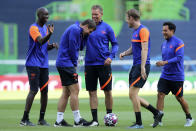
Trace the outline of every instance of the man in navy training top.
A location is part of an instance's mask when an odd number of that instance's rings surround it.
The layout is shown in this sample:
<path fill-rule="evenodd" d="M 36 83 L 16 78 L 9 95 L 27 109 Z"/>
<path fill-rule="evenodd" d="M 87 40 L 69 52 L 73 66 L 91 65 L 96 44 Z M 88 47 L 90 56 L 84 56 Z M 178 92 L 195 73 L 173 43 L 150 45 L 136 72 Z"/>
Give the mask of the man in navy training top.
<path fill-rule="evenodd" d="M 74 127 L 83 126 L 88 126 L 88 122 L 84 119 L 81 117 L 79 109 L 79 103 L 78 96 L 79 92 L 78 75 L 76 71 L 79 52 L 79 50 L 82 50 L 84 46 L 83 42 L 86 37 L 92 32 L 96 29 L 96 25 L 93 20 L 88 19 L 80 23 L 76 22 L 76 23 L 68 27 L 63 34 L 61 38 L 59 51 L 58 52 L 58 56 L 56 62 L 56 66 L 60 76 L 63 88 L 63 91 L 58 103 L 58 108 L 57 117 L 56 121 L 54 125 L 55 127 L 64 126 L 72 126 L 64 120 L 64 113 L 68 102 L 69 96 L 70 98 L 70 103 L 71 109 L 73 113 L 74 119 Z"/>
<path fill-rule="evenodd" d="M 112 59 L 114 59 L 116 54 L 118 50 L 118 46 L 113 29 L 106 23 L 102 20 L 103 12 L 103 8 L 99 5 L 93 5 L 91 9 L 92 17 L 93 21 L 97 24 L 96 29 L 88 38 L 86 45 L 85 66 L 85 76 L 86 90 L 89 91 L 90 101 L 90 106 L 93 119 L 90 124 L 90 126 L 99 126 L 97 112 L 98 105 L 97 90 L 97 86 L 98 80 L 99 78 L 100 86 L 101 90 L 103 90 L 105 95 L 105 100 L 106 112 L 108 113 L 112 113 L 112 107 L 113 103 L 112 92 L 111 93 L 112 87 L 112 74 L 111 67 Z M 112 47 L 111 52 L 109 49 L 109 42 L 111 42 Z"/>
<path fill-rule="evenodd" d="M 58 45 L 55 43 L 51 44 L 50 45 L 48 41 L 51 36 L 52 35 L 54 30 L 54 26 L 52 25 L 53 26 L 48 25 L 48 27 L 45 25 L 48 20 L 49 16 L 48 10 L 46 8 L 42 7 L 37 9 L 37 15 L 38 19 L 35 23 L 30 26 L 29 31 L 29 48 L 27 53 L 26 62 L 25 64 L 28 75 L 29 82 L 30 86 L 30 90 L 28 95 L 26 99 L 25 111 L 24 112 L 23 117 L 20 123 L 21 126 L 36 126 L 29 119 L 29 114 L 34 98 L 38 91 L 38 88 L 40 88 L 41 95 L 40 104 L 41 102 L 40 117 L 38 121 L 38 125 L 43 125 L 47 126 L 49 125 L 44 119 L 44 117 L 47 105 L 48 97 L 48 84 L 49 80 L 48 63 L 48 50 L 50 50 L 54 48 L 58 48 Z"/>
<path fill-rule="evenodd" d="M 154 117 L 154 126 L 152 127 L 156 127 L 158 124 L 158 118 L 159 120 L 161 113 L 160 115 L 159 111 L 150 104 L 145 99 L 141 98 L 138 94 L 140 90 L 144 85 L 146 81 L 150 71 L 150 43 L 151 45 L 150 37 L 150 33 L 147 27 L 141 24 L 140 21 L 140 15 L 138 11 L 134 9 L 130 9 L 129 11 L 128 9 L 126 16 L 126 20 L 129 26 L 129 27 L 134 29 L 133 34 L 131 39 L 132 43 L 132 45 L 129 49 L 125 51 L 120 54 L 120 58 L 121 60 L 124 56 L 133 55 L 133 65 L 129 74 L 129 96 L 131 101 L 132 101 L 136 119 L 136 123 L 135 123 L 129 127 L 134 129 L 143 128 L 141 114 L 141 106 L 142 106 L 153 113 Z"/>
<path fill-rule="evenodd" d="M 163 117 L 164 99 L 166 94 L 167 96 L 170 91 L 171 91 L 181 105 L 181 106 L 183 110 L 186 115 L 186 122 L 184 126 L 187 127 L 191 126 L 194 122 L 194 120 L 191 116 L 189 109 L 188 103 L 186 101 L 183 96 L 183 92 L 184 74 L 184 42 L 180 39 L 174 35 L 176 28 L 175 24 L 171 22 L 166 22 L 163 24 L 163 28 L 162 33 L 165 39 L 161 47 L 162 55 L 162 61 L 155 62 L 158 67 L 163 66 L 162 73 L 159 80 L 158 84 L 157 109 L 161 112 Z M 162 125 L 161 118 L 158 124 Z"/>

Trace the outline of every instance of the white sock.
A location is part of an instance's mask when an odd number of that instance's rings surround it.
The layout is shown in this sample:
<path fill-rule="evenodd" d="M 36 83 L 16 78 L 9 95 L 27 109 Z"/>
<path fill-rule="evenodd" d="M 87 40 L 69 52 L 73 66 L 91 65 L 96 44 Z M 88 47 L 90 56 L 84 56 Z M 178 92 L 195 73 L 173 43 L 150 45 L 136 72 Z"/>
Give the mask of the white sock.
<path fill-rule="evenodd" d="M 165 112 L 162 111 L 158 111 L 162 114 Z"/>
<path fill-rule="evenodd" d="M 59 123 L 64 119 L 64 113 L 62 112 L 57 112 L 57 118 L 56 122 Z"/>
<path fill-rule="evenodd" d="M 74 110 L 76 111 L 72 111 L 74 116 L 74 120 L 77 124 L 79 122 L 81 117 L 80 112 L 79 110 Z"/>

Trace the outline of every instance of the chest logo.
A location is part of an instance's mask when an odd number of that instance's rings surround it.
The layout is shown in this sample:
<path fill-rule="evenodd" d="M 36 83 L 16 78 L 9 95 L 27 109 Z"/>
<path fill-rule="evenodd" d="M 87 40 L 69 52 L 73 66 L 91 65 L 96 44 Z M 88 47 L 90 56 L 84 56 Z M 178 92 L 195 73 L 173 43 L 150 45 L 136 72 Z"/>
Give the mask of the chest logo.
<path fill-rule="evenodd" d="M 173 48 L 172 44 L 171 46 L 170 44 L 170 48 Z"/>
<path fill-rule="evenodd" d="M 100 32 L 103 34 L 107 34 L 106 33 L 104 30 Z"/>

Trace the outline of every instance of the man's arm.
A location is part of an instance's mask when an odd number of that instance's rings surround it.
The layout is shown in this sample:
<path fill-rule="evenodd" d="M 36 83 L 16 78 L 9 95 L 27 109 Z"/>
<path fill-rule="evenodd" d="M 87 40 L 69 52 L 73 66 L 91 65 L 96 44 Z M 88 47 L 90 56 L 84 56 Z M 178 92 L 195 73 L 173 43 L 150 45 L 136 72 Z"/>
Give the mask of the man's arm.
<path fill-rule="evenodd" d="M 142 47 L 141 54 L 141 75 L 143 79 L 146 79 L 147 78 L 146 73 L 145 67 L 147 58 L 148 50 L 148 42 L 141 42 Z"/>
<path fill-rule="evenodd" d="M 109 39 L 111 43 L 112 47 L 110 54 L 110 56 L 105 60 L 104 65 L 110 65 L 112 61 L 113 57 L 114 59 L 119 47 L 116 39 L 115 34 L 112 28 L 109 26 L 107 29 L 107 34 L 108 32 Z"/>
<path fill-rule="evenodd" d="M 119 57 L 121 58 L 119 59 L 123 59 L 124 56 L 127 56 L 132 55 L 132 45 L 129 49 L 121 53 L 120 53 Z"/>
<path fill-rule="evenodd" d="M 69 46 L 68 53 L 72 62 L 75 67 L 77 66 L 78 55 L 80 46 L 79 42 L 81 41 L 79 41 L 80 37 L 80 33 L 76 30 L 72 29 L 70 32 L 69 37 Z"/>
<path fill-rule="evenodd" d="M 48 51 L 54 49 L 54 48 L 58 49 L 58 47 L 59 47 L 57 43 L 52 43 L 54 44 L 48 44 L 47 49 Z"/>
<path fill-rule="evenodd" d="M 143 28 L 142 28 L 139 33 L 139 34 L 141 41 L 141 48 L 142 46 L 141 53 L 141 77 L 145 80 L 147 77 L 145 68 L 148 52 L 148 47 L 150 34 L 148 30 L 149 29 Z"/>
<path fill-rule="evenodd" d="M 48 33 L 45 37 L 41 37 L 41 35 L 37 37 L 36 41 L 40 43 L 42 45 L 46 43 L 49 39 L 53 33 L 54 29 L 54 25 L 52 23 L 52 26 L 48 25 Z"/>
<path fill-rule="evenodd" d="M 183 59 L 184 53 L 184 45 L 185 44 L 181 43 L 179 44 L 178 45 L 178 46 L 175 51 L 175 57 L 172 58 L 168 60 L 164 61 L 160 61 L 156 62 L 156 66 L 159 66 L 157 67 L 162 66 L 163 66 L 167 64 L 173 63 L 177 63 L 177 62 L 181 61 L 182 57 Z"/>

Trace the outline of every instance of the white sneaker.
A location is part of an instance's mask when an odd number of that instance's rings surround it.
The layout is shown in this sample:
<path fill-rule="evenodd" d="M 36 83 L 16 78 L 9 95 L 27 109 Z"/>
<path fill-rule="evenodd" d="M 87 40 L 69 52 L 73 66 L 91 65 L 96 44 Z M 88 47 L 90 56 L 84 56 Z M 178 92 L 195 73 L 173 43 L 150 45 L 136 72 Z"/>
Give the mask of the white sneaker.
<path fill-rule="evenodd" d="M 194 119 L 193 118 L 191 119 L 186 119 L 186 122 L 184 126 L 187 127 L 193 126 L 191 125 L 194 123 Z"/>
<path fill-rule="evenodd" d="M 92 126 L 90 127 L 95 126 L 99 126 L 99 123 L 96 121 L 91 121 L 89 124 L 89 126 Z"/>

